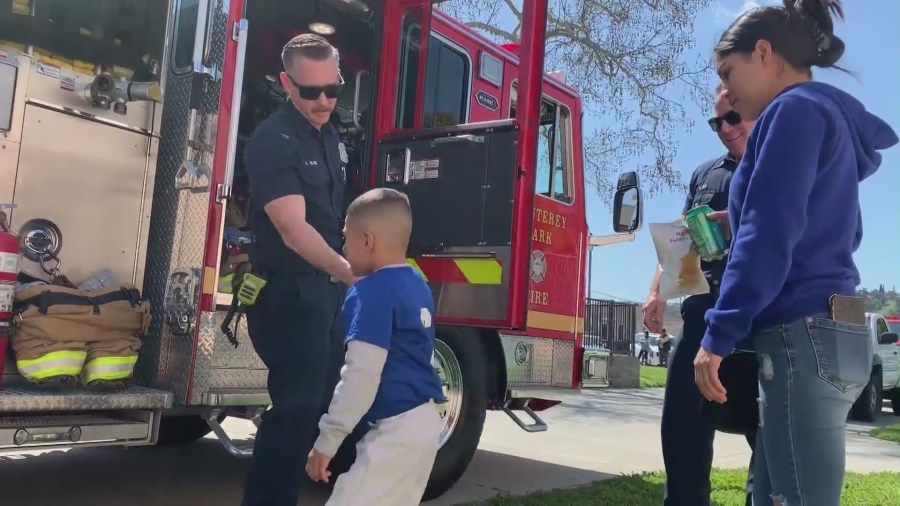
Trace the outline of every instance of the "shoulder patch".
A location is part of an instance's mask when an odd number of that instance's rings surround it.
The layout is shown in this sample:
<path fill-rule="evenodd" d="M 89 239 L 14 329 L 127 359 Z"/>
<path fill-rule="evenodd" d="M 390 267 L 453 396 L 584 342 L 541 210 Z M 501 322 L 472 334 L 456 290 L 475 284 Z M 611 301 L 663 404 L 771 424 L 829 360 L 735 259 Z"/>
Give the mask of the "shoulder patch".
<path fill-rule="evenodd" d="M 423 307 L 420 311 L 420 318 L 422 323 L 425 328 L 430 328 L 432 325 L 432 316 L 429 310 Z"/>

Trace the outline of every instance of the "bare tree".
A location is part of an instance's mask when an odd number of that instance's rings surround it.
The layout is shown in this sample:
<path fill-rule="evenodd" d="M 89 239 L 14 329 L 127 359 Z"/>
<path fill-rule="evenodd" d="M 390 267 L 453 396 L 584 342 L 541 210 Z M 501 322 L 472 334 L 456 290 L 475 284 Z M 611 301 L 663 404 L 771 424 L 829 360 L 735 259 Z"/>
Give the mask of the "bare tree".
<path fill-rule="evenodd" d="M 681 173 L 672 165 L 677 149 L 675 134 L 693 127 L 694 121 L 686 115 L 684 102 L 689 99 L 705 109 L 710 107 L 711 58 L 709 52 L 694 52 L 694 23 L 696 15 L 710 4 L 710 0 L 552 0 L 548 19 L 545 69 L 565 71 L 568 83 L 580 91 L 585 105 L 585 117 L 595 119 L 598 125 L 593 132 L 585 132 L 584 147 L 587 179 L 607 201 L 611 196 L 616 174 L 623 170 L 638 170 L 649 193 L 684 187 Z M 451 0 L 438 5 L 441 9 L 500 42 L 518 42 L 521 29 L 521 0 Z"/>

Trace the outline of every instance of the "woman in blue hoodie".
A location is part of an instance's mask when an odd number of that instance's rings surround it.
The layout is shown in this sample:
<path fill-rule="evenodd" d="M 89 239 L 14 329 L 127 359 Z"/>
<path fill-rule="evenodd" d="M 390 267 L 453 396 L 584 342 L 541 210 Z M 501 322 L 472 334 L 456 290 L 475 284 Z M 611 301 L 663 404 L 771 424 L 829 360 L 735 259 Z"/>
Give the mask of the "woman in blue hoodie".
<path fill-rule="evenodd" d="M 844 51 L 844 42 L 834 35 L 831 15 L 844 16 L 838 0 L 784 0 L 784 7 L 763 7 L 745 13 L 725 31 L 715 49 L 717 71 L 729 93 L 732 106 L 745 120 L 758 120 L 747 141 L 746 152 L 732 179 L 728 215 L 733 239 L 717 305 L 706 313 L 708 328 L 695 362 L 695 378 L 706 399 L 724 403 L 728 395 L 718 378 L 719 365 L 738 339 L 751 335 L 758 355 L 760 391 L 760 436 L 757 440 L 754 504 L 838 506 L 843 479 L 845 459 L 845 422 L 850 408 L 869 379 L 872 352 L 866 326 L 832 319 L 830 312 L 831 295 L 855 296 L 860 279 L 852 257 L 863 236 L 858 184 L 880 168 L 880 151 L 896 144 L 899 138 L 885 122 L 866 111 L 858 100 L 831 85 L 811 81 L 811 67 L 834 68 Z"/>

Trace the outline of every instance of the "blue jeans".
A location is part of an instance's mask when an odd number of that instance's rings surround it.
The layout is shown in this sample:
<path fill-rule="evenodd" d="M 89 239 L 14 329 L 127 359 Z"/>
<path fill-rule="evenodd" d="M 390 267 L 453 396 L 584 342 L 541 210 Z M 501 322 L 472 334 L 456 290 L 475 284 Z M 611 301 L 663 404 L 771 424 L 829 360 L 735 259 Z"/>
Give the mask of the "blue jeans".
<path fill-rule="evenodd" d="M 820 315 L 758 332 L 753 335 L 759 365 L 760 399 L 760 417 L 755 463 L 754 504 L 758 506 L 773 504 L 780 506 L 839 506 L 845 468 L 845 426 L 849 410 L 870 378 L 873 350 L 866 326 L 837 322 Z"/>

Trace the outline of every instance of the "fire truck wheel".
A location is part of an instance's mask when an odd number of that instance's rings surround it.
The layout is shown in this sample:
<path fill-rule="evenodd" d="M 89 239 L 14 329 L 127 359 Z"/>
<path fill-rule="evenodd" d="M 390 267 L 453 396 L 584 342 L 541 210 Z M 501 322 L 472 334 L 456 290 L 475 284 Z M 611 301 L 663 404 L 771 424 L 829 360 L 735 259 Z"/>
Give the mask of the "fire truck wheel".
<path fill-rule="evenodd" d="M 157 445 L 164 446 L 177 446 L 189 444 L 202 438 L 212 431 L 205 419 L 198 415 L 179 415 L 163 417 L 160 424 Z"/>
<path fill-rule="evenodd" d="M 440 496 L 453 486 L 466 470 L 478 447 L 486 417 L 487 397 L 487 354 L 480 339 L 467 333 L 446 332 L 439 333 L 435 348 L 434 365 L 442 381 L 448 402 L 443 407 L 444 429 L 441 435 L 441 445 L 423 499 L 429 500 Z"/>

